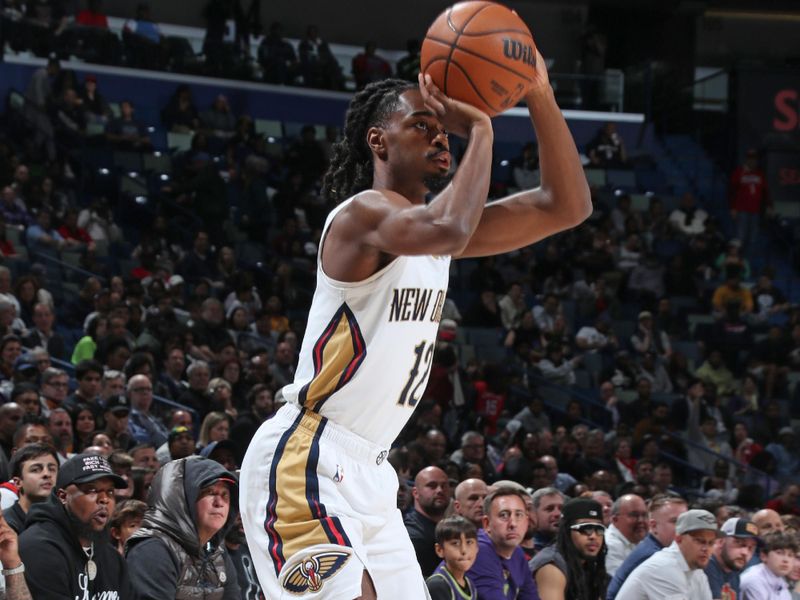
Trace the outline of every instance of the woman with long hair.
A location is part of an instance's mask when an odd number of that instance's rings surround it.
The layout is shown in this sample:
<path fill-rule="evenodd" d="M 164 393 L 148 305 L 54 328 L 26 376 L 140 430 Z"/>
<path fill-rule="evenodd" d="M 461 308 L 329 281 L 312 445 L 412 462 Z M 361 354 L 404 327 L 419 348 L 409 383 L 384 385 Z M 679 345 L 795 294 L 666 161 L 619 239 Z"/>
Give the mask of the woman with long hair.
<path fill-rule="evenodd" d="M 532 560 L 530 564 L 542 600 L 605 600 L 609 580 L 605 567 L 606 546 L 604 539 L 605 527 L 602 520 L 602 506 L 595 500 L 588 498 L 575 498 L 564 504 L 555 543 L 544 548 Z"/>
<path fill-rule="evenodd" d="M 219 411 L 211 411 L 204 419 L 201 425 L 197 446 L 199 450 L 212 442 L 216 442 L 228 439 L 230 428 L 230 418 L 226 413 Z"/>
<path fill-rule="evenodd" d="M 96 417 L 94 412 L 90 406 L 84 403 L 78 403 L 71 412 L 74 436 L 73 446 L 75 453 L 80 453 L 87 447 L 92 445 L 92 439 L 96 431 Z"/>
<path fill-rule="evenodd" d="M 12 334 L 4 335 L 0 341 L 0 380 L 13 380 L 15 362 L 22 352 L 22 347 L 20 338 L 16 335 Z"/>
<path fill-rule="evenodd" d="M 248 389 L 243 380 L 241 363 L 237 358 L 233 358 L 224 362 L 219 368 L 218 373 L 220 378 L 226 381 L 231 386 L 233 407 L 239 410 L 245 410 L 250 407 L 246 403 L 247 393 Z"/>
<path fill-rule="evenodd" d="M 27 327 L 34 327 L 32 318 L 34 305 L 38 302 L 38 295 L 39 287 L 36 278 L 30 275 L 26 275 L 19 278 L 14 287 L 14 295 L 18 301 L 20 306 L 20 314 L 18 315 L 24 322 Z"/>

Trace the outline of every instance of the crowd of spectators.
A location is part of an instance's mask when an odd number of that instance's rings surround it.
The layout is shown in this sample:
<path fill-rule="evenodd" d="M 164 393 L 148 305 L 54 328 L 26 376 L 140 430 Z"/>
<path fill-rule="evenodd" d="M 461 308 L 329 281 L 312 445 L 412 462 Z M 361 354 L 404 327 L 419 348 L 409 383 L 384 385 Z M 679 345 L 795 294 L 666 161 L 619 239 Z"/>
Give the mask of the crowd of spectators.
<path fill-rule="evenodd" d="M 172 172 L 140 212 L 126 195 L 103 189 L 65 148 L 94 121 L 107 123 L 101 149 L 146 152 L 152 147 L 130 101 L 113 117 L 101 78 L 78 79 L 55 60 L 35 73 L 25 96 L 40 109 L 28 130 L 6 119 L 0 140 L 0 252 L 0 395 L 0 501 L 10 528 L 22 532 L 18 557 L 0 529 L 0 562 L 13 572 L 21 555 L 27 571 L 6 573 L 8 588 L 26 581 L 35 599 L 116 590 L 121 598 L 191 596 L 200 563 L 211 560 L 220 576 L 202 584 L 229 594 L 257 585 L 236 513 L 236 469 L 255 431 L 281 404 L 280 388 L 292 380 L 314 283 L 319 234 L 330 205 L 317 192 L 337 131 L 331 127 L 323 141 L 311 125 L 275 153 L 247 115 L 235 115 L 223 95 L 207 107 L 195 106 L 190 86 L 180 86 L 162 114 L 164 128 L 193 135 L 190 149 L 171 158 Z M 625 562 L 633 555 L 642 562 L 664 547 L 674 569 L 680 555 L 692 571 L 714 564 L 729 585 L 735 545 L 751 523 L 757 528 L 765 567 L 746 571 L 741 582 L 789 577 L 794 587 L 800 572 L 782 573 L 769 555 L 796 554 L 795 537 L 767 537 L 772 529 L 798 533 L 791 515 L 800 514 L 793 383 L 800 368 L 800 314 L 774 280 L 773 268 L 752 265 L 744 241 L 724 235 L 725 221 L 691 193 L 676 201 L 652 195 L 642 207 L 629 194 L 596 189 L 594 215 L 582 227 L 509 255 L 460 263 L 451 283 L 428 387 L 389 457 L 398 472 L 398 500 L 425 576 L 438 572 L 435 588 L 454 584 L 491 599 L 517 589 L 521 597 L 593 598 L 617 587 L 619 599 L 652 579 Z M 627 158 L 613 128 L 605 127 L 584 151 L 592 167 L 619 167 Z M 535 180 L 536 147 L 527 145 L 503 190 Z M 454 539 L 477 548 L 474 569 L 450 568 L 447 549 Z M 301 68 L 273 29 L 276 77 Z M 385 71 L 370 43 L 358 59 L 366 82 Z M 326 53 L 318 32 L 310 31 L 305 52 L 319 59 Z M 711 522 L 695 510 L 707 510 L 726 537 L 710 545 Z M 176 585 L 164 596 L 152 588 L 154 574 Z M 759 221 L 735 225 L 754 240 Z M 741 217 L 743 193 L 733 193 Z M 736 182 L 758 171 L 753 163 Z"/>
<path fill-rule="evenodd" d="M 345 73 L 317 25 L 309 25 L 299 40 L 291 41 L 285 37 L 283 25 L 276 20 L 263 32 L 259 2 L 238 0 L 208 0 L 202 4 L 201 14 L 206 26 L 200 51 L 196 53 L 188 38 L 166 34 L 161 25 L 152 19 L 150 5 L 146 2 L 137 3 L 118 32 L 109 28 L 109 20 L 101 0 L 87 0 L 83 2 L 65 2 L 58 0 L 42 0 L 35 2 L 4 0 L 0 15 L 4 37 L 14 52 L 29 51 L 40 57 L 54 56 L 64 59 L 74 56 L 89 62 L 152 69 L 336 90 L 346 89 L 349 78 L 359 90 L 367 83 L 393 75 L 391 65 L 376 53 L 376 43 L 367 41 L 364 51 L 352 59 L 351 72 Z M 397 76 L 415 80 L 419 64 L 419 42 L 409 41 L 407 54 L 396 67 Z"/>

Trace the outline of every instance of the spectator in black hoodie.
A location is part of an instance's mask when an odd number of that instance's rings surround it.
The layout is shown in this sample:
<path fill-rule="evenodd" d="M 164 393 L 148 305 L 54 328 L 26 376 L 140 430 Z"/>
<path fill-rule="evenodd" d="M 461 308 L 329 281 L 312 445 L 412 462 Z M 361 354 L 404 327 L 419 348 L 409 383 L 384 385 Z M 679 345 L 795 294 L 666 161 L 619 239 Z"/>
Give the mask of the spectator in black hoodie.
<path fill-rule="evenodd" d="M 238 512 L 238 484 L 234 475 L 212 460 L 194 456 L 183 459 L 172 461 L 163 466 L 153 480 L 150 495 L 150 506 L 139 530 L 130 537 L 126 545 L 126 555 L 134 584 L 141 600 L 163 600 L 179 598 L 221 597 L 225 600 L 241 598 L 235 567 L 225 547 L 224 532 L 234 521 Z"/>
<path fill-rule="evenodd" d="M 137 598 L 128 576 L 127 567 L 124 560 L 109 543 L 108 525 L 115 506 L 115 489 L 127 488 L 127 483 L 114 473 L 106 459 L 98 455 L 82 454 L 68 459 L 60 468 L 55 492 L 46 502 L 35 505 L 29 511 L 25 529 L 19 539 L 20 556 L 25 565 L 25 577 L 32 596 L 38 600 L 63 600 L 67 598 L 88 598 L 113 597 L 122 600 L 131 600 Z"/>

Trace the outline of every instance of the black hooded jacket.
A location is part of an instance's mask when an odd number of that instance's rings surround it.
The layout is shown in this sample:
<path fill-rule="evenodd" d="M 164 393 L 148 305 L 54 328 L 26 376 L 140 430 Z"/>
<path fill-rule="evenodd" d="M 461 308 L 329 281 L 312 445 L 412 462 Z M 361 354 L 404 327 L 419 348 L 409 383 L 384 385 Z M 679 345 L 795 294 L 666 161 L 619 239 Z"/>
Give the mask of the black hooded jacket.
<path fill-rule="evenodd" d="M 19 538 L 19 550 L 22 561 L 25 565 L 25 578 L 33 599 L 41 600 L 134 600 L 138 597 L 129 579 L 125 559 L 107 542 L 95 542 L 93 560 L 98 568 L 95 581 L 89 581 L 86 570 L 87 557 L 76 534 L 72 531 L 66 509 L 53 493 L 47 501 L 33 505 L 27 516 L 25 528 Z"/>
<path fill-rule="evenodd" d="M 225 549 L 224 534 L 236 518 L 238 505 L 238 492 L 232 485 L 230 510 L 226 524 L 210 541 L 208 549 L 200 546 L 196 524 L 197 518 L 195 506 L 201 491 L 221 478 L 237 479 L 214 460 L 193 456 L 165 464 L 154 479 L 149 498 L 149 507 L 139 530 L 126 542 L 126 554 L 132 580 L 141 600 L 174 600 L 184 598 L 238 600 L 240 594 L 235 567 Z"/>

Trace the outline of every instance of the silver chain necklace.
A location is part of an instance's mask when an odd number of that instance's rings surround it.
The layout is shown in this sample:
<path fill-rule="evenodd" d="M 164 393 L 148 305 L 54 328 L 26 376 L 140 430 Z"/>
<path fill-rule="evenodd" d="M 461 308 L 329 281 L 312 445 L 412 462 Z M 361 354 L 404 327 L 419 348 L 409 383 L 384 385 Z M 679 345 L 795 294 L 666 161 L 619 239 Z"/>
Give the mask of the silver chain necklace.
<path fill-rule="evenodd" d="M 94 545 L 93 541 L 88 551 L 84 547 L 83 549 L 86 554 L 88 558 L 86 565 L 86 569 L 87 575 L 90 581 L 94 581 L 97 575 L 97 564 L 93 561 L 94 549 Z"/>

